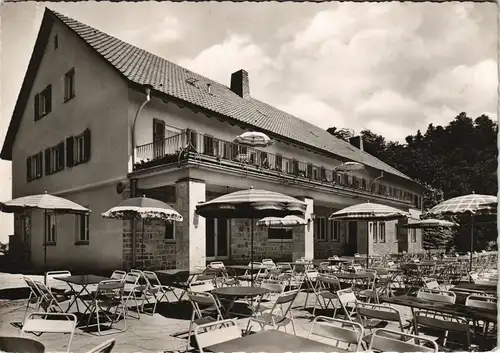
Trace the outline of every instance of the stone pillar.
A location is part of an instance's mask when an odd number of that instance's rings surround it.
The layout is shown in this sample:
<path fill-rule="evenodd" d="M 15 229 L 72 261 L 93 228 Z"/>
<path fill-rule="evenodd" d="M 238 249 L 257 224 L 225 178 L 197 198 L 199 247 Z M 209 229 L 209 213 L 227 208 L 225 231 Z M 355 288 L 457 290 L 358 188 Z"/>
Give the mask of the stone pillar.
<path fill-rule="evenodd" d="M 206 267 L 206 227 L 205 218 L 197 215 L 195 212 L 196 205 L 200 202 L 204 202 L 206 198 L 206 186 L 204 181 L 196 179 L 185 178 L 176 182 L 176 209 L 183 217 L 183 222 L 176 222 L 176 241 L 177 251 L 176 268 L 194 270 L 196 266 Z"/>
<path fill-rule="evenodd" d="M 311 218 L 311 216 L 314 212 L 314 203 L 313 199 L 309 198 L 301 198 L 307 205 L 305 216 L 305 220 L 310 220 L 307 225 L 299 227 L 295 227 L 293 232 L 292 259 L 294 262 L 302 257 L 311 260 L 314 258 L 314 223 Z"/>

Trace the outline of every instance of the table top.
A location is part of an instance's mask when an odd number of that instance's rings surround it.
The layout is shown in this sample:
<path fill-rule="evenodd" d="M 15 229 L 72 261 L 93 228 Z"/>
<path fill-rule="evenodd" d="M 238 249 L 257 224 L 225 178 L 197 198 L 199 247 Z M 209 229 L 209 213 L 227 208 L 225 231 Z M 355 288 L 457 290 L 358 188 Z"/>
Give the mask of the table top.
<path fill-rule="evenodd" d="M 205 270 L 200 269 L 198 270 L 194 270 L 190 271 L 189 269 L 170 269 L 166 270 L 162 270 L 154 271 L 158 274 L 170 276 L 183 275 L 196 275 L 203 274 Z"/>
<path fill-rule="evenodd" d="M 261 352 L 272 353 L 325 352 L 345 352 L 345 350 L 326 344 L 284 332 L 275 330 L 266 330 L 239 338 L 207 347 L 205 349 L 214 352 Z"/>
<path fill-rule="evenodd" d="M 234 287 L 228 287 L 214 288 L 211 292 L 216 295 L 234 297 L 252 297 L 266 294 L 271 292 L 267 289 L 259 287 L 241 286 L 236 286 Z"/>
<path fill-rule="evenodd" d="M 252 268 L 251 266 L 245 265 L 232 265 L 227 267 L 240 270 L 251 270 Z M 269 269 L 273 269 L 271 267 L 263 266 L 253 266 L 253 270 Z"/>
<path fill-rule="evenodd" d="M 497 318 L 497 310 L 490 310 L 468 307 L 463 304 L 454 303 L 456 304 L 438 302 L 410 296 L 398 296 L 396 297 L 381 297 L 380 300 L 387 303 L 411 307 L 417 309 L 434 311 L 467 318 L 470 319 L 481 320 L 491 322 L 496 322 Z"/>
<path fill-rule="evenodd" d="M 0 336 L 0 352 L 19 353 L 45 353 L 45 348 L 43 344 L 35 340 L 27 338 L 21 337 L 10 337 Z"/>
<path fill-rule="evenodd" d="M 54 279 L 60 280 L 69 283 L 79 285 L 86 285 L 97 284 L 105 280 L 111 280 L 111 278 L 89 274 L 90 275 L 76 275 L 60 277 L 54 277 Z"/>
<path fill-rule="evenodd" d="M 374 275 L 372 273 L 362 272 L 358 272 L 356 273 L 335 273 L 332 275 L 336 277 L 339 279 L 355 279 L 368 278 Z"/>
<path fill-rule="evenodd" d="M 486 286 L 478 284 L 467 282 L 461 282 L 450 289 L 453 290 L 453 288 L 473 290 L 482 291 L 489 294 L 496 294 L 497 292 L 497 287 L 490 286 Z"/>

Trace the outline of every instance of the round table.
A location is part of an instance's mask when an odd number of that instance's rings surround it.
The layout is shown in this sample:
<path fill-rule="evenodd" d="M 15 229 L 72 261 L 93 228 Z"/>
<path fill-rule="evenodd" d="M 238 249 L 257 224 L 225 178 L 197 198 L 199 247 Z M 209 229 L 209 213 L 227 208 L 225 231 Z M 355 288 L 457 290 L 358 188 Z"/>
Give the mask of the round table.
<path fill-rule="evenodd" d="M 45 353 L 45 348 L 43 344 L 35 340 L 27 338 L 19 337 L 10 337 L 0 336 L 0 352 L 19 353 Z"/>
<path fill-rule="evenodd" d="M 227 315 L 234 305 L 236 300 L 240 298 L 254 298 L 259 296 L 263 297 L 262 296 L 270 292 L 270 290 L 263 288 L 259 287 L 243 286 L 236 286 L 232 287 L 226 287 L 216 288 L 211 291 L 211 293 L 219 297 L 224 297 L 230 300 L 225 310 L 224 310 Z M 260 303 L 260 299 L 259 301 L 255 307 L 258 307 Z"/>

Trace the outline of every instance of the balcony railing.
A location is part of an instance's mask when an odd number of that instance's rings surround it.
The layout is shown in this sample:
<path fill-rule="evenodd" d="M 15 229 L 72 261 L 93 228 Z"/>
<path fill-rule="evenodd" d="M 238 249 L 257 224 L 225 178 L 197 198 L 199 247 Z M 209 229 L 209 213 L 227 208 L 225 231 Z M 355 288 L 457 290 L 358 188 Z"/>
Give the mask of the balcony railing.
<path fill-rule="evenodd" d="M 369 191 L 372 181 L 336 171 L 332 167 L 328 168 L 310 163 L 267 152 L 257 149 L 234 143 L 217 139 L 209 135 L 199 133 L 189 129 L 170 137 L 136 147 L 136 158 L 139 162 L 135 164 L 134 170 L 139 170 L 156 166 L 174 163 L 180 163 L 191 157 L 209 163 L 227 163 L 248 169 L 253 168 L 257 170 L 276 173 L 279 177 L 288 177 L 292 180 L 300 179 L 343 188 L 351 191 L 355 191 L 413 204 L 419 208 L 421 200 L 418 196 L 406 191 L 380 183 L 374 182 Z"/>

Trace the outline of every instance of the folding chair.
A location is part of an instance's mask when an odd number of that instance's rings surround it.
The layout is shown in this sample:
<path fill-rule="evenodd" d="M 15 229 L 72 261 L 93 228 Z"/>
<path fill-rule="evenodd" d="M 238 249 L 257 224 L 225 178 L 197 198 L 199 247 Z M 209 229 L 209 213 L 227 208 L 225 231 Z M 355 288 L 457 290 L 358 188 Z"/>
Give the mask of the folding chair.
<path fill-rule="evenodd" d="M 170 301 L 167 296 L 168 292 L 173 292 L 175 297 L 174 289 L 171 286 L 163 285 L 160 281 L 156 273 L 152 271 L 143 271 L 144 276 L 147 280 L 151 288 L 157 288 L 158 291 L 161 295 L 157 302 L 161 302 L 164 297 L 169 303 Z"/>
<path fill-rule="evenodd" d="M 345 314 L 347 319 L 352 322 L 352 315 L 355 313 L 356 307 L 358 300 L 356 296 L 355 292 L 352 288 L 348 288 L 346 289 L 340 290 L 336 292 L 341 307 Z M 352 304 L 352 308 L 349 312 L 348 308 L 349 304 Z M 337 309 L 335 307 L 334 316 L 335 317 Z"/>
<path fill-rule="evenodd" d="M 429 339 L 418 336 L 385 329 L 378 329 L 371 335 L 371 339 L 368 347 L 368 351 L 385 352 L 431 352 L 438 353 L 438 347 L 436 343 Z M 396 337 L 404 336 L 404 340 L 401 340 Z M 432 348 L 420 344 L 432 345 Z M 409 342 L 413 339 L 415 343 Z"/>
<path fill-rule="evenodd" d="M 70 271 L 64 270 L 60 271 L 49 271 L 45 273 L 44 279 L 44 283 L 50 291 L 56 294 L 63 295 L 76 295 L 75 291 L 71 288 L 60 288 L 54 286 L 64 284 L 64 282 L 54 279 L 57 277 L 68 277 L 72 275 Z"/>
<path fill-rule="evenodd" d="M 100 317 L 101 312 L 110 322 L 109 325 L 109 329 L 111 329 L 114 323 L 118 322 L 123 314 L 124 326 L 122 329 L 116 329 L 122 332 L 126 330 L 127 327 L 126 318 L 127 307 L 123 299 L 123 295 L 125 283 L 120 280 L 106 280 L 100 282 L 97 286 L 97 290 L 95 291 L 93 300 L 90 304 L 90 312 L 87 323 L 87 327 L 96 326 L 99 334 L 104 335 L 101 331 L 101 321 Z M 90 320 L 94 313 L 97 321 L 97 325 L 90 325 Z M 115 309 L 112 318 L 110 317 L 111 311 L 113 308 Z M 113 334 L 117 331 L 113 331 L 105 334 Z M 118 309 L 122 310 L 118 315 Z"/>
<path fill-rule="evenodd" d="M 26 319 L 27 315 L 27 314 L 30 308 L 30 304 L 34 304 L 34 309 L 35 311 L 39 309 L 41 301 L 43 300 L 43 296 L 42 294 L 35 284 L 33 280 L 28 277 L 23 277 L 24 280 L 30 289 L 30 293 L 26 306 L 25 313 L 23 319 L 23 324 Z"/>
<path fill-rule="evenodd" d="M 390 322 L 398 324 L 401 334 L 405 332 L 401 315 L 398 310 L 388 305 L 373 304 L 360 302 L 356 302 L 356 308 L 357 318 L 364 328 L 370 330 L 370 332 L 378 328 L 385 328 Z M 363 338 L 369 342 L 370 337 Z M 400 336 L 400 340 L 404 340 L 404 336 Z"/>
<path fill-rule="evenodd" d="M 43 313 L 33 313 L 29 315 L 21 330 L 21 337 L 23 337 L 29 332 L 34 334 L 53 333 L 65 333 L 70 334 L 69 340 L 67 346 L 67 353 L 71 352 L 71 345 L 77 323 L 77 319 L 74 314 L 60 313 L 49 313 L 45 312 Z"/>
<path fill-rule="evenodd" d="M 319 316 L 314 319 L 310 330 L 308 336 L 309 339 L 313 339 L 317 336 L 323 339 L 328 339 L 328 341 L 336 341 L 335 346 L 347 351 L 354 345 L 355 347 L 355 352 L 359 351 L 364 334 L 364 329 L 359 323 L 322 316 Z M 347 347 L 339 347 L 339 343 L 343 343 Z"/>
<path fill-rule="evenodd" d="M 100 344 L 89 351 L 85 352 L 88 353 L 110 353 L 112 350 L 115 344 L 115 339 L 110 339 Z"/>
<path fill-rule="evenodd" d="M 141 273 L 135 272 L 131 272 L 127 273 L 123 280 L 124 284 L 124 293 L 125 297 L 124 302 L 127 308 L 127 314 L 128 312 L 128 304 L 131 299 L 135 302 L 135 308 L 137 309 L 138 319 L 140 319 L 140 312 L 139 308 L 140 308 L 138 301 L 138 294 L 142 296 L 146 285 L 140 285 L 140 280 L 142 276 L 142 270 Z"/>
<path fill-rule="evenodd" d="M 218 299 L 211 294 L 206 292 L 194 292 L 188 289 L 187 294 L 193 308 L 190 322 L 188 332 L 186 351 L 189 349 L 190 340 L 193 329 L 193 325 L 201 325 L 213 322 L 220 320 L 223 320 L 221 309 L 221 305 Z"/>
<path fill-rule="evenodd" d="M 322 308 L 327 309 L 330 304 L 332 304 L 334 309 L 336 311 L 336 307 L 332 301 L 338 301 L 338 297 L 336 291 L 341 290 L 340 283 L 338 278 L 332 275 L 324 274 L 320 274 L 316 280 L 316 300 L 313 307 L 313 311 L 312 315 L 315 316 L 316 305 L 319 301 Z M 320 299 L 324 300 L 322 305 Z"/>
<path fill-rule="evenodd" d="M 241 338 L 242 336 L 242 332 L 234 319 L 228 319 L 200 325 L 195 329 L 195 336 L 198 347 L 200 353 L 204 352 L 203 348 L 234 339 Z"/>
<path fill-rule="evenodd" d="M 495 311 L 497 308 L 497 297 L 490 296 L 485 294 L 481 295 L 482 294 L 471 294 L 466 298 L 465 305 L 469 307 L 485 310 Z M 490 322 L 483 322 L 483 333 L 485 333 L 487 328 L 489 328 Z M 476 322 L 474 319 L 474 326 L 476 326 Z M 492 323 L 496 326 L 496 321 Z"/>
<path fill-rule="evenodd" d="M 111 279 L 116 280 L 123 280 L 125 278 L 126 274 L 126 272 L 121 270 L 115 270 L 110 277 Z"/>
<path fill-rule="evenodd" d="M 58 312 L 63 313 L 64 311 L 60 305 L 62 303 L 69 300 L 69 297 L 52 293 L 44 284 L 38 281 L 33 281 L 41 295 L 41 299 L 39 303 L 38 309 L 43 308 L 47 312 Z"/>
<path fill-rule="evenodd" d="M 282 281 L 276 280 L 264 279 L 261 283 L 260 287 L 270 290 L 268 294 L 263 296 L 267 296 L 266 301 L 272 297 L 279 295 L 284 292 L 285 286 L 280 282 Z M 272 309 L 265 305 L 261 305 L 264 298 L 259 301 L 257 305 L 253 305 L 251 298 L 249 301 L 251 308 L 254 313 Z"/>
<path fill-rule="evenodd" d="M 291 310 L 293 304 L 300 290 L 290 290 L 292 291 L 283 292 L 276 300 L 272 308 L 268 312 L 264 311 L 260 311 L 258 315 L 250 318 L 247 325 L 246 332 L 249 332 L 250 326 L 253 321 L 260 325 L 262 330 L 266 326 L 272 326 L 276 331 L 281 327 L 283 327 L 286 333 L 286 326 L 291 322 L 294 334 L 296 334 L 294 318 Z M 275 313 L 278 309 L 280 313 Z"/>

